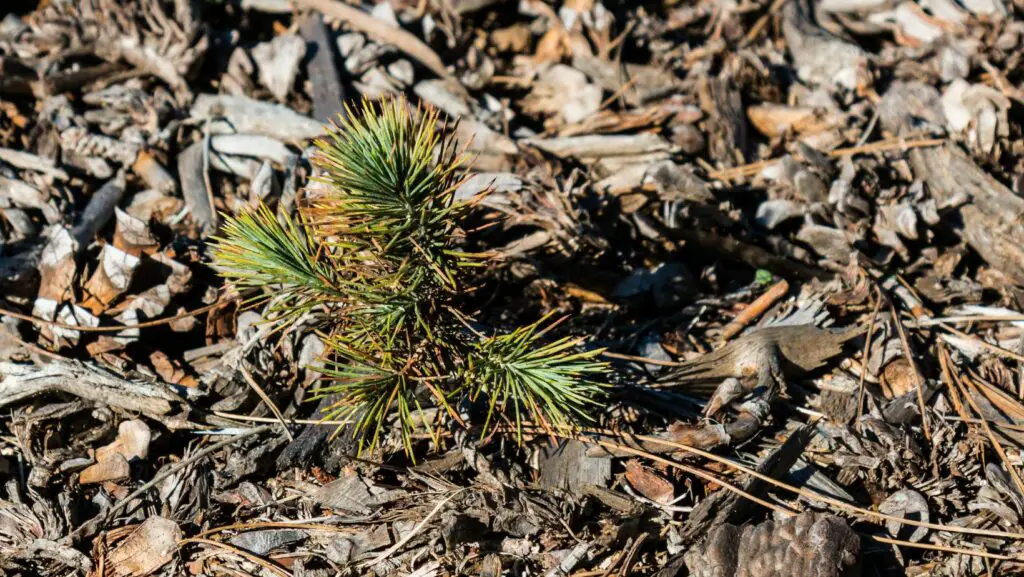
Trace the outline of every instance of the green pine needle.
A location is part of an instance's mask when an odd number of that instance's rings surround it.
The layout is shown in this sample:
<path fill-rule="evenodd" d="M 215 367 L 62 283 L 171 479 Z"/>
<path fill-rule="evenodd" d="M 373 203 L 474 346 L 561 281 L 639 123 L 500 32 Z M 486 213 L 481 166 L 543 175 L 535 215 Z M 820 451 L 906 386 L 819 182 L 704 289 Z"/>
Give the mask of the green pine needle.
<path fill-rule="evenodd" d="M 361 349 L 353 347 L 346 336 L 339 334 L 327 339 L 325 345 L 331 353 L 331 360 L 316 368 L 329 380 L 313 398 L 318 399 L 337 394 L 342 399 L 326 410 L 324 420 L 344 419 L 352 421 L 354 438 L 358 439 L 358 450 L 361 455 L 365 450 L 377 447 L 388 420 L 393 411 L 397 412 L 402 441 L 407 453 L 412 454 L 412 433 L 415 425 L 414 412 L 421 413 L 423 409 L 415 395 L 416 380 L 424 381 L 423 377 L 418 376 L 419 371 L 430 363 L 415 363 L 393 351 L 365 346 Z M 448 399 L 437 395 L 434 401 L 448 410 Z"/>
<path fill-rule="evenodd" d="M 520 328 L 508 334 L 494 336 L 480 341 L 469 356 L 468 369 L 463 377 L 473 399 L 482 394 L 488 398 L 488 415 L 481 434 L 486 434 L 497 410 L 512 414 L 517 435 L 521 440 L 521 429 L 525 416 L 553 428 L 563 429 L 575 422 L 590 420 L 589 414 L 598 397 L 602 395 L 606 386 L 591 379 L 607 372 L 607 364 L 596 360 L 603 350 L 577 351 L 578 339 L 565 338 L 546 344 L 540 342 L 542 334 L 537 331 L 546 318 L 532 325 Z"/>
<path fill-rule="evenodd" d="M 348 108 L 336 129 L 315 142 L 320 151 L 318 164 L 327 174 L 320 180 L 328 185 L 329 191 L 324 197 L 316 200 L 309 214 L 320 231 L 340 238 L 340 242 L 352 249 L 369 248 L 376 260 L 396 263 L 412 260 L 420 261 L 446 285 L 454 287 L 452 269 L 460 260 L 451 251 L 455 222 L 466 205 L 452 203 L 452 197 L 462 159 L 455 154 L 453 141 L 438 130 L 439 112 L 434 108 L 419 109 L 412 113 L 404 99 L 398 98 L 375 103 L 365 99 L 359 111 Z"/>
<path fill-rule="evenodd" d="M 255 210 L 244 212 L 235 217 L 227 216 L 222 235 L 213 239 L 212 253 L 214 266 L 239 292 L 257 288 L 261 292 L 249 304 L 258 303 L 273 298 L 282 303 L 280 307 L 293 315 L 299 309 L 305 310 L 318 303 L 341 299 L 344 295 L 337 269 L 324 255 L 305 226 L 287 215 L 282 215 L 279 220 L 262 202 Z"/>

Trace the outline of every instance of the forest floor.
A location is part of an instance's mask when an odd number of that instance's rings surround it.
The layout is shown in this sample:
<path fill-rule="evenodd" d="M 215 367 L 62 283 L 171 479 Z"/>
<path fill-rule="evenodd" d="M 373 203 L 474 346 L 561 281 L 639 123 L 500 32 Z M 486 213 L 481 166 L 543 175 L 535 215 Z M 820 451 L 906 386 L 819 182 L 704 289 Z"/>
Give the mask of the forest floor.
<path fill-rule="evenodd" d="M 0 16 L 0 572 L 12 576 L 474 576 L 498 577 L 1010 575 L 1024 571 L 1024 4 L 1019 0 L 713 0 L 638 2 L 610 0 L 385 0 L 376 4 L 328 0 L 44 0 Z M 211 265 L 210 244 L 225 220 L 263 202 L 281 214 L 295 213 L 315 175 L 312 140 L 359 99 L 397 96 L 442 111 L 447 132 L 472 158 L 457 197 L 487 192 L 460 231 L 473 246 L 501 256 L 475 275 L 462 303 L 486 326 L 508 328 L 559 317 L 549 336 L 581 338 L 582 347 L 607 351 L 609 395 L 591 424 L 572 430 L 532 428 L 525 437 L 450 424 L 416 433 L 407 452 L 396 424 L 376 449 L 359 453 L 344 424 L 324 419 L 314 394 L 323 379 L 313 368 L 324 352 L 321 310 L 276 333 L 259 307 L 244 307 Z M 443 412 L 424 408 L 424 423 Z"/>

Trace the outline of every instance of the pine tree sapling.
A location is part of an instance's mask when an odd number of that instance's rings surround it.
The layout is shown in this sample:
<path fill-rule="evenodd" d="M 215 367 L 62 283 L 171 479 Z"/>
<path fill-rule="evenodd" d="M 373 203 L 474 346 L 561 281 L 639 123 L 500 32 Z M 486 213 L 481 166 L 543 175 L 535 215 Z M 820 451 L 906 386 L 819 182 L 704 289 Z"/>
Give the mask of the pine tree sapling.
<path fill-rule="evenodd" d="M 276 216 L 265 206 L 227 219 L 221 236 L 214 240 L 213 264 L 238 291 L 259 289 L 249 305 L 267 304 L 267 321 L 287 326 L 300 316 L 319 307 L 324 311 L 326 361 L 314 368 L 326 377 L 316 396 L 339 399 L 323 418 L 349 420 L 362 449 L 378 446 L 387 422 L 396 416 L 405 450 L 411 451 L 413 428 L 428 407 L 438 408 L 437 414 L 462 423 L 454 407 L 466 400 L 487 408 L 479 427 L 485 435 L 497 420 L 513 425 L 518 440 L 525 419 L 558 429 L 589 419 L 608 367 L 596 359 L 600 351 L 581 349 L 579 339 L 544 340 L 540 322 L 503 334 L 484 334 L 458 307 L 468 270 L 485 263 L 488 256 L 459 251 L 459 221 L 473 206 L 453 199 L 464 159 L 438 127 L 439 113 L 431 107 L 412 110 L 402 98 L 376 102 L 364 101 L 358 110 L 347 109 L 339 125 L 316 142 L 323 193 L 307 201 L 297 217 Z"/>

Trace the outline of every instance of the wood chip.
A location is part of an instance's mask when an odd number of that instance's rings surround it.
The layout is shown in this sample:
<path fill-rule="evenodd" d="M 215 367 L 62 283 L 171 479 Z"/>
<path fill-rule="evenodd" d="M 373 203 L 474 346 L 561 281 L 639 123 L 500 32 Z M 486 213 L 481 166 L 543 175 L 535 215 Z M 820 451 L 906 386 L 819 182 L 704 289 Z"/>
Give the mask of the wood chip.
<path fill-rule="evenodd" d="M 171 561 L 178 548 L 178 543 L 184 535 L 176 522 L 154 515 L 142 523 L 109 553 L 106 559 L 107 570 L 115 577 L 142 577 L 153 573 Z"/>

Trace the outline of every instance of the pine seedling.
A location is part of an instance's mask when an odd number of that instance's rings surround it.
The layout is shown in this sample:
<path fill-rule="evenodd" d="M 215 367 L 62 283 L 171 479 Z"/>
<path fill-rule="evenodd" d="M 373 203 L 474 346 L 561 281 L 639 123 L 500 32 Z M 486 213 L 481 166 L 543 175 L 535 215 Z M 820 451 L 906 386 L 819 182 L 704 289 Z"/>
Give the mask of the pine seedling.
<path fill-rule="evenodd" d="M 512 425 L 518 441 L 526 419 L 550 428 L 564 428 L 590 419 L 608 366 L 596 359 L 600 351 L 581 349 L 579 339 L 545 340 L 541 322 L 503 334 L 470 328 L 476 322 L 458 310 L 468 270 L 485 263 L 488 255 L 470 254 L 458 250 L 459 222 L 472 207 L 471 202 L 454 202 L 453 193 L 462 175 L 463 157 L 455 152 L 453 141 L 438 130 L 439 114 L 433 107 L 411 110 L 403 98 L 373 102 L 365 100 L 358 110 L 347 109 L 339 124 L 315 143 L 319 152 L 313 162 L 322 172 L 323 193 L 309 200 L 297 218 L 276 217 L 264 206 L 226 220 L 222 236 L 214 240 L 214 264 L 235 289 L 260 292 L 249 304 L 268 304 L 268 320 L 284 326 L 317 307 L 325 308 L 326 360 L 315 368 L 326 378 L 316 396 L 338 399 L 322 417 L 349 421 L 361 451 L 378 446 L 389 420 L 397 419 L 405 448 L 410 453 L 416 417 L 432 406 L 450 421 L 463 422 L 455 408 L 464 401 L 485 407 L 485 415 L 477 425 L 485 435 L 498 420 Z"/>

